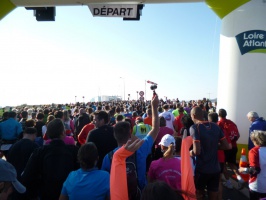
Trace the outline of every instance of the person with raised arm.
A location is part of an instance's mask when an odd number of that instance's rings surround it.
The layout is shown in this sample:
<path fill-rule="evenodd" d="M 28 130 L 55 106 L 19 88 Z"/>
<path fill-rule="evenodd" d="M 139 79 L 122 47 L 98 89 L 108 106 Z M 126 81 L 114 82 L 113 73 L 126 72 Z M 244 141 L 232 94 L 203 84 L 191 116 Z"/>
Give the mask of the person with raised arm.
<path fill-rule="evenodd" d="M 136 161 L 136 167 L 138 186 L 141 191 L 144 188 L 147 183 L 146 174 L 146 159 L 147 157 L 151 152 L 153 144 L 158 134 L 159 130 L 159 120 L 157 108 L 158 108 L 159 100 L 157 95 L 155 95 L 152 100 L 151 105 L 152 103 L 152 127 L 151 131 L 147 134 L 147 136 L 143 138 L 143 145 L 138 149 L 134 155 L 135 155 Z M 129 139 L 134 137 L 130 132 L 130 125 L 128 122 L 124 121 L 125 122 L 120 122 L 115 125 L 114 130 L 114 135 L 116 140 L 119 146 L 105 156 L 103 160 L 102 168 L 100 169 L 110 172 L 111 170 L 112 158 L 110 158 L 110 153 L 113 155 L 120 148 L 125 144 L 126 144 Z"/>

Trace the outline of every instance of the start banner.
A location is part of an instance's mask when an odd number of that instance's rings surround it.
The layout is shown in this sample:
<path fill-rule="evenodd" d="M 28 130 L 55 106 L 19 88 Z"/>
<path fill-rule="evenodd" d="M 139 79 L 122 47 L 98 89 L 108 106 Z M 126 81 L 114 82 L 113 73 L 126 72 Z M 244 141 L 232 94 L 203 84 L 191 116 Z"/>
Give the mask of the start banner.
<path fill-rule="evenodd" d="M 88 6 L 93 16 L 95 17 L 99 16 L 104 17 L 113 17 L 132 18 L 137 18 L 138 16 L 138 4 L 92 4 Z"/>

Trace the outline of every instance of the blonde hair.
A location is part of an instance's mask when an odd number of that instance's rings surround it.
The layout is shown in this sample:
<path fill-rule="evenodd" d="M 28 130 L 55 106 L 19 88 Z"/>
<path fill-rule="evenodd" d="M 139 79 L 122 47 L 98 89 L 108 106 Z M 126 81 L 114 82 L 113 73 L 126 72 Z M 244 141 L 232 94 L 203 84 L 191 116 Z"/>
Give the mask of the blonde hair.
<path fill-rule="evenodd" d="M 175 152 L 175 148 L 174 144 L 170 144 L 166 151 L 164 152 L 163 157 L 164 158 L 171 158 L 169 157 L 173 156 L 174 152 Z"/>
<path fill-rule="evenodd" d="M 266 131 L 255 130 L 251 133 L 250 137 L 251 141 L 256 143 L 257 145 L 262 146 L 266 146 Z"/>
<path fill-rule="evenodd" d="M 53 115 L 49 115 L 47 118 L 46 126 L 47 124 L 48 126 L 48 123 L 54 119 L 55 119 L 55 116 Z"/>

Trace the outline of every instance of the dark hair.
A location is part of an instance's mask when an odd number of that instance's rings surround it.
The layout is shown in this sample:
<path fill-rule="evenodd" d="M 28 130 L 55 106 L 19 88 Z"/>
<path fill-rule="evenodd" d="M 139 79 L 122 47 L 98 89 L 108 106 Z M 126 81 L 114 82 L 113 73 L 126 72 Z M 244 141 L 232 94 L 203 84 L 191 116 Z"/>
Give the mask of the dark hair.
<path fill-rule="evenodd" d="M 183 107 L 179 107 L 178 110 L 179 113 L 183 113 L 184 112 L 184 108 Z"/>
<path fill-rule="evenodd" d="M 31 117 L 32 115 L 32 118 L 36 117 L 36 112 L 32 112 Z"/>
<path fill-rule="evenodd" d="M 209 121 L 216 123 L 218 122 L 218 114 L 215 112 L 210 113 L 208 115 L 208 119 L 211 119 Z"/>
<path fill-rule="evenodd" d="M 219 116 L 223 118 L 225 118 L 227 115 L 227 113 L 225 109 L 220 109 L 219 112 Z"/>
<path fill-rule="evenodd" d="M 115 111 L 116 113 L 120 113 L 121 110 L 119 106 L 117 107 L 116 107 Z"/>
<path fill-rule="evenodd" d="M 27 134 L 37 134 L 37 129 L 32 127 L 27 127 L 29 128 L 25 128 L 24 133 Z"/>
<path fill-rule="evenodd" d="M 47 115 L 49 114 L 49 109 L 44 109 L 44 114 Z"/>
<path fill-rule="evenodd" d="M 141 200 L 183 200 L 182 194 L 179 192 L 174 191 L 167 183 L 161 181 L 157 181 L 157 182 L 150 183 L 143 189 L 142 193 Z"/>
<path fill-rule="evenodd" d="M 132 117 L 137 117 L 138 115 L 138 114 L 135 110 L 132 114 Z"/>
<path fill-rule="evenodd" d="M 192 126 L 194 123 L 191 118 L 190 116 L 186 115 L 184 115 L 181 119 L 181 121 L 185 128 L 189 129 L 191 125 Z"/>
<path fill-rule="evenodd" d="M 26 120 L 25 123 L 25 127 L 33 127 L 37 124 L 36 123 L 33 119 L 28 119 L 30 120 Z"/>
<path fill-rule="evenodd" d="M 100 112 L 95 112 L 95 116 L 99 119 L 97 120 L 101 120 L 104 119 L 105 124 L 107 124 L 109 120 L 109 117 L 107 112 L 103 111 L 98 111 Z"/>
<path fill-rule="evenodd" d="M 118 143 L 126 143 L 130 136 L 130 133 L 131 127 L 129 123 L 124 121 L 125 122 L 121 121 L 123 122 L 119 122 L 115 125 L 114 130 L 114 136 Z"/>
<path fill-rule="evenodd" d="M 98 151 L 96 146 L 93 142 L 89 142 L 81 146 L 78 152 L 78 160 L 82 169 L 90 169 L 96 166 L 96 162 L 98 159 Z"/>
<path fill-rule="evenodd" d="M 39 119 L 40 120 L 44 118 L 44 114 L 42 113 L 38 113 L 37 115 L 37 119 Z"/>
<path fill-rule="evenodd" d="M 168 104 L 164 104 L 163 107 L 163 109 L 168 109 L 169 107 L 169 105 Z"/>
<path fill-rule="evenodd" d="M 108 113 L 108 114 L 110 118 L 114 116 L 115 112 L 115 111 L 111 109 Z"/>
<path fill-rule="evenodd" d="M 6 119 L 8 116 L 8 112 L 7 111 L 3 113 L 2 117 Z"/>
<path fill-rule="evenodd" d="M 122 116 L 124 115 L 117 115 L 116 118 L 117 121 L 122 121 L 124 117 Z"/>
<path fill-rule="evenodd" d="M 59 137 L 63 134 L 65 130 L 64 125 L 61 119 L 54 119 L 48 123 L 47 127 L 47 131 L 46 133 L 47 135 L 50 139 L 61 138 Z"/>
<path fill-rule="evenodd" d="M 146 111 L 148 115 L 152 115 L 152 109 L 148 108 L 150 109 L 146 109 L 148 110 Z"/>
<path fill-rule="evenodd" d="M 93 110 L 90 106 L 88 109 L 88 113 L 90 114 L 93 113 Z"/>
<path fill-rule="evenodd" d="M 64 114 L 63 113 L 62 111 L 56 111 L 54 115 L 56 119 L 57 118 L 62 119 Z"/>
<path fill-rule="evenodd" d="M 22 111 L 21 114 L 22 118 L 27 118 L 28 116 L 28 112 L 26 111 Z"/>
<path fill-rule="evenodd" d="M 8 113 L 8 118 L 12 118 L 16 117 L 17 113 L 16 115 L 16 112 L 12 111 Z"/>

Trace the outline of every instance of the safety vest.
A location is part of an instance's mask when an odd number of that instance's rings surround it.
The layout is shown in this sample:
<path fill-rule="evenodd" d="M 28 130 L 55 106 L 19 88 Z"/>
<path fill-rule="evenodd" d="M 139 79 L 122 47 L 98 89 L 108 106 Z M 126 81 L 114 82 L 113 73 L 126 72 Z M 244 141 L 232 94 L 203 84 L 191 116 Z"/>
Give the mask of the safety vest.
<path fill-rule="evenodd" d="M 151 129 L 150 125 L 142 123 L 140 123 L 136 125 L 136 131 L 135 136 L 139 138 L 140 139 L 142 139 L 149 133 Z"/>

